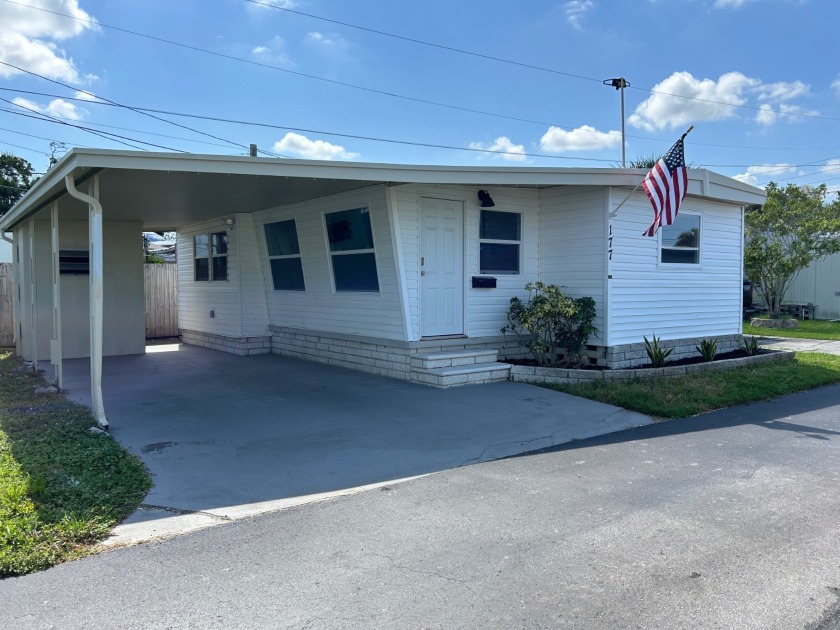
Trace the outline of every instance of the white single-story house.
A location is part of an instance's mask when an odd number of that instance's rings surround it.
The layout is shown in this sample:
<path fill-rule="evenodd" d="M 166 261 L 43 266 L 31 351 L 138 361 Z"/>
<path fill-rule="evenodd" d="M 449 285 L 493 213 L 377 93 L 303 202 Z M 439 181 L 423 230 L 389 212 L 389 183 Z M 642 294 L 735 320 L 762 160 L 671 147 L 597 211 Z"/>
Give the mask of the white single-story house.
<path fill-rule="evenodd" d="M 52 361 L 60 384 L 62 358 L 91 356 L 94 409 L 102 422 L 101 356 L 144 353 L 143 231 L 177 230 L 179 324 L 183 342 L 240 354 L 278 353 L 436 385 L 506 378 L 505 366 L 494 360 L 524 354 L 516 338 L 500 334 L 512 296 L 525 297 L 524 285 L 532 280 L 561 285 L 573 296 L 591 296 L 596 301 L 598 335 L 589 340 L 589 360 L 611 367 L 627 367 L 648 361 L 639 344 L 653 334 L 680 350 L 691 353 L 700 338 L 718 337 L 720 350 L 732 348 L 741 332 L 744 206 L 764 202 L 764 191 L 707 170 L 690 168 L 688 193 L 675 224 L 650 237 L 643 236 L 654 212 L 639 185 L 646 172 L 638 169 L 453 166 L 423 166 L 84 149 L 72 149 L 0 221 L 0 230 L 13 231 L 19 296 L 16 305 L 17 352 L 26 359 Z"/>

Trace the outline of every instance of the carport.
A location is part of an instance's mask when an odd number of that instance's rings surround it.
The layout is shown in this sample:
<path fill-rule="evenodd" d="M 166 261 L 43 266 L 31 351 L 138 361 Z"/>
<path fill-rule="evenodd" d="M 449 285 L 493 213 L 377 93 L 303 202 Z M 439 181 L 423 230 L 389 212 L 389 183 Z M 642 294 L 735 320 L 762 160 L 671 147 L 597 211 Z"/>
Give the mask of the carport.
<path fill-rule="evenodd" d="M 218 220 L 222 224 L 236 212 L 250 213 L 272 205 L 295 203 L 384 183 L 384 173 L 365 164 L 336 169 L 334 165 L 303 160 L 282 160 L 248 157 L 170 154 L 89 149 L 73 149 L 44 175 L 0 221 L 0 236 L 13 243 L 16 280 L 21 292 L 14 312 L 17 353 L 32 362 L 36 371 L 46 358 L 53 365 L 55 382 L 61 389 L 65 386 L 63 366 L 67 358 L 90 357 L 90 404 L 100 425 L 108 428 L 102 392 L 102 358 L 111 355 L 138 354 L 144 352 L 142 267 L 139 255 L 143 231 L 177 230 L 181 226 L 207 220 Z M 74 281 L 65 266 L 83 265 L 85 282 Z M 13 240 L 4 235 L 13 232 Z"/>
<path fill-rule="evenodd" d="M 138 518 L 164 519 L 182 513 L 197 513 L 220 519 L 237 518 L 311 500 L 334 493 L 504 457 L 651 422 L 646 416 L 530 385 L 505 382 L 442 390 L 403 381 L 271 354 L 243 357 L 191 345 L 150 346 L 148 354 L 104 358 L 104 400 L 113 418 L 112 433 L 119 442 L 142 458 L 154 476 L 154 485 Z M 89 404 L 87 361 L 76 359 L 65 363 L 65 383 L 70 398 Z"/>

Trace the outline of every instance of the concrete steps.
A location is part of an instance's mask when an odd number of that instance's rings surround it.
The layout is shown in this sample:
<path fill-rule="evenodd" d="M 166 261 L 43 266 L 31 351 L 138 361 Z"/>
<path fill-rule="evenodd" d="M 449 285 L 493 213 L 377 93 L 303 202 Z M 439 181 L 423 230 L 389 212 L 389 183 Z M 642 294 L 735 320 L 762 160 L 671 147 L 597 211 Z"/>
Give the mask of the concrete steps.
<path fill-rule="evenodd" d="M 510 364 L 497 362 L 498 351 L 482 349 L 419 354 L 411 356 L 411 380 L 425 384 L 443 388 L 454 386 L 504 381 L 509 380 Z"/>

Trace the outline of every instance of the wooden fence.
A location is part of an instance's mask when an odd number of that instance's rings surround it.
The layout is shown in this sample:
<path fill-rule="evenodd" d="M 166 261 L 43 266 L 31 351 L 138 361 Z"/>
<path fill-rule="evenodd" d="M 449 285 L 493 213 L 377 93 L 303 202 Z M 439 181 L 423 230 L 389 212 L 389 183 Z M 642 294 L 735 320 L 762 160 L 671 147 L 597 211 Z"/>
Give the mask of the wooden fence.
<path fill-rule="evenodd" d="M 146 338 L 174 337 L 179 334 L 178 325 L 177 264 L 145 264 L 144 269 L 145 293 L 145 318 Z"/>
<path fill-rule="evenodd" d="M 0 263 L 0 347 L 13 346 L 14 342 L 13 296 L 15 288 L 11 263 Z"/>

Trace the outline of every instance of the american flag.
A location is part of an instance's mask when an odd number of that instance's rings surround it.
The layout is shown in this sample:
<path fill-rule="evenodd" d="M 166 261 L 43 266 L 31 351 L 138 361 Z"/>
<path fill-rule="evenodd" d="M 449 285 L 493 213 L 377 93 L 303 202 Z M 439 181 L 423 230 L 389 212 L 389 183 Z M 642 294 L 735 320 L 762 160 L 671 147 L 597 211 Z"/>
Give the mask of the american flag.
<path fill-rule="evenodd" d="M 687 186 L 687 171 L 684 155 L 684 140 L 686 133 L 680 138 L 670 149 L 654 166 L 644 179 L 642 185 L 653 207 L 654 213 L 654 219 L 651 226 L 642 234 L 653 237 L 662 225 L 671 225 L 676 218 L 680 205 L 686 194 Z"/>

